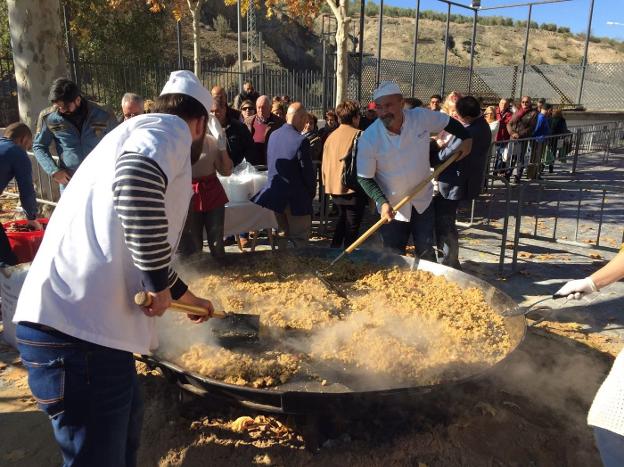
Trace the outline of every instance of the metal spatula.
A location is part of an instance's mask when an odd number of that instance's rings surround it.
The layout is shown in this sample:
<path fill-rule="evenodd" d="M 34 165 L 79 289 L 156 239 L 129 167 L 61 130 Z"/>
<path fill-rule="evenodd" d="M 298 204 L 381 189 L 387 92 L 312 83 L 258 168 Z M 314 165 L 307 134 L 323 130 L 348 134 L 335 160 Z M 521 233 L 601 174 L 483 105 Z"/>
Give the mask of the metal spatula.
<path fill-rule="evenodd" d="M 537 305 L 549 300 L 556 300 L 568 297 L 566 295 L 562 295 L 554 294 L 554 295 L 546 297 L 537 301 L 526 307 L 522 307 L 517 305 L 515 307 L 507 309 L 501 312 L 499 316 L 506 317 L 510 317 L 526 315 L 532 311 L 535 311 L 541 308 L 535 308 Z M 540 307 L 546 309 L 551 309 L 548 307 Z"/>
<path fill-rule="evenodd" d="M 238 342 L 244 342 L 257 341 L 259 336 L 260 324 L 260 315 L 227 312 L 215 310 L 212 314 L 206 308 L 184 304 L 173 300 L 170 306 L 169 310 L 200 316 L 210 316 L 215 319 L 211 321 L 213 331 L 218 339 L 223 344 L 227 343 L 231 345 Z M 152 298 L 147 292 L 138 292 L 134 298 L 135 303 L 140 306 L 150 306 Z"/>

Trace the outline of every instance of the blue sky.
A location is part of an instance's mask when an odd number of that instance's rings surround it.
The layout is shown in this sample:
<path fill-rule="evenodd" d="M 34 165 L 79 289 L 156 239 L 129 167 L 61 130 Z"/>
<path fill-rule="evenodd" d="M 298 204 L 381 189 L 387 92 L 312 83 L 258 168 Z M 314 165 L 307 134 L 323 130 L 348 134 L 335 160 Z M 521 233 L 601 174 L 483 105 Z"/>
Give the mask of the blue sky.
<path fill-rule="evenodd" d="M 590 0 L 573 0 L 567 3 L 533 6 L 532 19 L 540 23 L 548 22 L 570 27 L 573 32 L 585 32 L 587 23 Z M 595 0 L 594 14 L 592 25 L 592 35 L 605 36 L 624 39 L 624 0 Z M 481 13 L 491 15 L 507 16 L 517 19 L 526 19 L 528 12 L 528 7 L 516 7 Z M 446 12 L 446 4 L 435 0 L 421 0 L 421 9 L 428 9 Z M 527 2 L 529 0 L 481 0 L 481 6 L 485 7 Z M 384 4 L 412 8 L 416 7 L 416 0 L 384 0 Z M 470 11 L 457 7 L 452 7 L 452 13 L 460 13 L 463 9 L 466 13 Z M 453 0 L 459 3 L 470 4 L 470 0 Z M 608 22 L 619 23 L 615 25 L 607 25 Z M 374 0 L 377 4 L 380 0 Z"/>

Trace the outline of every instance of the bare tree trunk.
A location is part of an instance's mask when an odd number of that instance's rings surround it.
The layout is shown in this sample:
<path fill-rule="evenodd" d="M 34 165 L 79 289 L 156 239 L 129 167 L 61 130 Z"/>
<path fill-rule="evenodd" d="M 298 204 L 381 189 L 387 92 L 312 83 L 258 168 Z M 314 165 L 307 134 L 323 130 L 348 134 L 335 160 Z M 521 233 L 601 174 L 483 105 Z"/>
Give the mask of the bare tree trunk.
<path fill-rule="evenodd" d="M 199 78 L 201 71 L 201 59 L 200 36 L 200 27 L 199 22 L 201 11 L 201 7 L 205 0 L 197 0 L 194 7 L 191 0 L 187 0 L 188 5 L 191 13 L 192 21 L 193 34 L 194 56 L 194 72 Z"/>
<path fill-rule="evenodd" d="M 338 5 L 332 0 L 326 0 L 337 20 L 336 41 L 336 49 L 337 55 L 336 64 L 336 106 L 342 102 L 347 98 L 348 70 L 348 35 L 350 20 L 348 13 L 348 0 L 340 0 Z"/>
<path fill-rule="evenodd" d="M 65 56 L 59 0 L 7 0 L 12 49 L 17 85 L 20 120 L 34 130 L 40 112 L 51 104 L 48 99 L 50 85 L 55 78 L 62 76 L 68 76 Z"/>

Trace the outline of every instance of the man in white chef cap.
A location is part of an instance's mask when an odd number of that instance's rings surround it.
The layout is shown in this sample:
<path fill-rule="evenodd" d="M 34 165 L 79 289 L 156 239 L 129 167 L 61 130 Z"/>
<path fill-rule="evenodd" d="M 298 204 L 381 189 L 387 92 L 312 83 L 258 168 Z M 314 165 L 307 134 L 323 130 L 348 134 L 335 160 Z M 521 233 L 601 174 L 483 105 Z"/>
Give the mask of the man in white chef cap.
<path fill-rule="evenodd" d="M 156 347 L 155 317 L 162 315 L 173 299 L 213 311 L 210 301 L 194 296 L 170 265 L 184 224 L 191 196 L 191 164 L 200 156 L 211 107 L 211 94 L 190 71 L 177 71 L 172 73 L 156 101 L 155 112 L 128 119 L 103 138 L 76 172 L 50 220 L 42 243 L 23 286 L 14 318 L 19 351 L 29 375 L 29 386 L 41 409 L 48 414 L 66 465 L 105 466 L 134 466 L 141 432 L 142 400 L 137 382 L 133 353 L 146 354 Z M 142 308 L 133 303 L 135 292 L 146 290 L 152 298 L 152 306 Z"/>
<path fill-rule="evenodd" d="M 403 109 L 404 100 L 398 84 L 392 81 L 383 81 L 373 93 L 378 118 L 364 132 L 358 141 L 357 172 L 360 184 L 369 197 L 374 200 L 381 216 L 387 223 L 382 226 L 380 231 L 384 247 L 403 255 L 411 235 L 418 258 L 436 261 L 433 247 L 434 215 L 432 203 L 433 188 L 431 183 L 402 208 L 395 212 L 392 208 L 397 202 L 415 188 L 418 183 L 430 175 L 429 147 L 431 134 L 445 130 L 463 140 L 458 149 L 461 159 L 470 153 L 472 142 L 470 135 L 463 125 L 446 114 L 423 108 Z"/>

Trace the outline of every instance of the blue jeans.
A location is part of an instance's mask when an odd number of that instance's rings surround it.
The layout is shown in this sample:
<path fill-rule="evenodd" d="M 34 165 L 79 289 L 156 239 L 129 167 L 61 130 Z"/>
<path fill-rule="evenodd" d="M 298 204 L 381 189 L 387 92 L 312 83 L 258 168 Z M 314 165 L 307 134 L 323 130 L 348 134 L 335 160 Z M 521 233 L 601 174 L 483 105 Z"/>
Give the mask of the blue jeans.
<path fill-rule="evenodd" d="M 434 197 L 433 201 L 435 212 L 435 229 L 437 245 L 438 249 L 442 252 L 442 264 L 457 269 L 462 270 L 458 258 L 459 252 L 459 244 L 458 233 L 456 225 L 457 210 L 459 201 L 455 200 L 448 200 L 439 194 Z"/>
<path fill-rule="evenodd" d="M 49 416 L 57 443 L 61 449 L 65 466 L 127 466 L 136 466 L 143 414 L 143 406 L 132 354 L 86 342 L 52 329 L 29 323 L 19 323 L 16 330 L 18 349 L 28 373 L 28 384 L 40 408 Z"/>
<path fill-rule="evenodd" d="M 412 208 L 410 222 L 403 222 L 394 220 L 389 223 L 385 224 L 380 228 L 380 232 L 384 247 L 389 249 L 398 254 L 405 254 L 406 248 L 411 234 L 412 235 L 416 254 L 419 258 L 431 261 L 436 260 L 433 248 L 434 242 L 433 234 L 435 221 L 433 203 L 431 203 L 423 213 L 419 214 L 413 206 Z"/>
<path fill-rule="evenodd" d="M 624 437 L 608 430 L 596 427 L 594 427 L 594 434 L 596 442 L 604 467 L 620 467 L 624 465 Z"/>

